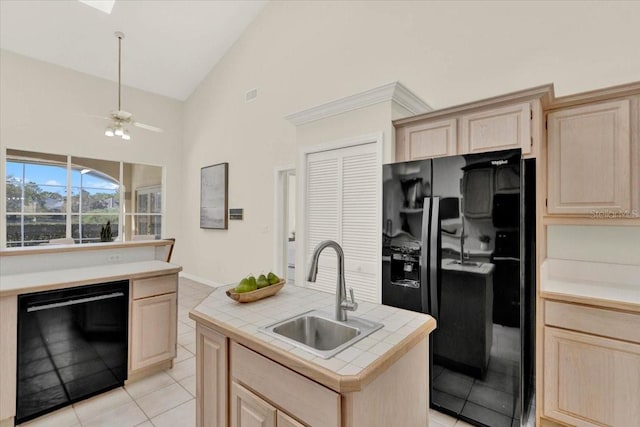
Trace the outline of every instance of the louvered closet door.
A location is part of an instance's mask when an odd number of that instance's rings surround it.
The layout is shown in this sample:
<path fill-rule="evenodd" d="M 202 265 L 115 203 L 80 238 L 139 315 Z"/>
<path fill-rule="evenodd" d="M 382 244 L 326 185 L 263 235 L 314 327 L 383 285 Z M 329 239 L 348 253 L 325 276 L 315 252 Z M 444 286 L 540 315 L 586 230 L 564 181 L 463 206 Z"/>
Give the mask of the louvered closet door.
<path fill-rule="evenodd" d="M 341 244 L 345 253 L 345 275 L 347 287 L 353 287 L 357 300 L 380 302 L 379 261 L 378 257 L 379 217 L 379 208 L 380 164 L 377 156 L 375 142 L 341 149 L 309 154 L 307 158 L 306 209 L 306 269 L 314 249 L 321 240 L 331 239 Z M 310 287 L 334 293 L 336 285 L 336 262 L 335 252 L 331 249 L 326 249 L 321 255 L 316 283 L 309 283 Z"/>

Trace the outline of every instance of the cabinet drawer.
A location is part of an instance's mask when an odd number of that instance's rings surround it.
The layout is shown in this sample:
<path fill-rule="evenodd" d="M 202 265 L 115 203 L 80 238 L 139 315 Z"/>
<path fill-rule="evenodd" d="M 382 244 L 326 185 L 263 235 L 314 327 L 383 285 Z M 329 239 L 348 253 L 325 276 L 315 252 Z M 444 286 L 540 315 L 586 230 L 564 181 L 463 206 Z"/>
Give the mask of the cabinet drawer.
<path fill-rule="evenodd" d="M 554 326 L 567 329 L 585 332 L 592 334 L 614 338 L 633 342 L 640 343 L 640 314 L 628 313 L 573 304 L 564 303 L 553 301 L 545 301 L 545 325 Z"/>
<path fill-rule="evenodd" d="M 278 407 L 309 425 L 314 426 L 336 427 L 340 426 L 341 410 L 341 402 L 340 395 L 280 365 L 234 342 L 230 345 L 231 359 L 231 374 L 234 379 L 262 396 Z"/>
<path fill-rule="evenodd" d="M 132 289 L 133 299 L 138 299 L 168 293 L 177 292 L 178 277 L 176 273 L 175 274 L 160 276 L 150 278 L 133 280 Z"/>

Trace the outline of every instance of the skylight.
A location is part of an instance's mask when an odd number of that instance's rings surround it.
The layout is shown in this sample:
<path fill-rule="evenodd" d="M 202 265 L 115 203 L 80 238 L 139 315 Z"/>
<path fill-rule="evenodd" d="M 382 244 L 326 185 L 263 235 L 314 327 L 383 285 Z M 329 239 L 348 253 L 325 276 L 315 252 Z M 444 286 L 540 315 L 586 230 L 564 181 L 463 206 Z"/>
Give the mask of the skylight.
<path fill-rule="evenodd" d="M 114 6 L 115 0 L 78 0 L 79 2 L 87 5 L 107 14 L 111 13 Z"/>

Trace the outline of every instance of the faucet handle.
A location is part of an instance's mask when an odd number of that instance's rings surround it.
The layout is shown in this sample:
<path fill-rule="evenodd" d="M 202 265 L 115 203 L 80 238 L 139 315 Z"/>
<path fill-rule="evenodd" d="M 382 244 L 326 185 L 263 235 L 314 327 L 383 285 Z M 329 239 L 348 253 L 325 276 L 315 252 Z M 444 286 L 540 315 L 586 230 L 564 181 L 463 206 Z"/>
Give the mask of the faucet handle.
<path fill-rule="evenodd" d="M 352 289 L 350 286 L 349 291 L 350 297 L 350 301 L 345 298 L 345 300 L 341 303 L 341 307 L 345 310 L 352 311 L 356 311 L 358 307 L 358 303 L 356 301 L 355 303 L 353 287 Z"/>

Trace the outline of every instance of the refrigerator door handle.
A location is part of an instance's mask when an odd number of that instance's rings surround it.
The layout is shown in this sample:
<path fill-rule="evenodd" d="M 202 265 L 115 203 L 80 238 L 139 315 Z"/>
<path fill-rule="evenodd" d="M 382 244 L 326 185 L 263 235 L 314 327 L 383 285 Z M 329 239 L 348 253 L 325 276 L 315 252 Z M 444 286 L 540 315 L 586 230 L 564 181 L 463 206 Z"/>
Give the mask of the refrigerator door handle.
<path fill-rule="evenodd" d="M 439 319 L 438 286 L 438 271 L 440 267 L 438 264 L 439 244 L 439 224 L 440 212 L 439 214 L 440 201 L 440 197 L 432 197 L 431 205 L 429 231 L 429 288 L 431 307 L 430 305 L 431 314 L 434 318 Z"/>
<path fill-rule="evenodd" d="M 421 291 L 420 293 L 421 299 L 422 312 L 430 314 L 432 308 L 430 303 L 431 285 L 429 276 L 430 272 L 429 252 L 430 248 L 430 226 L 431 204 L 431 197 L 425 197 L 423 204 L 422 229 L 421 244 L 421 267 L 420 271 Z"/>

